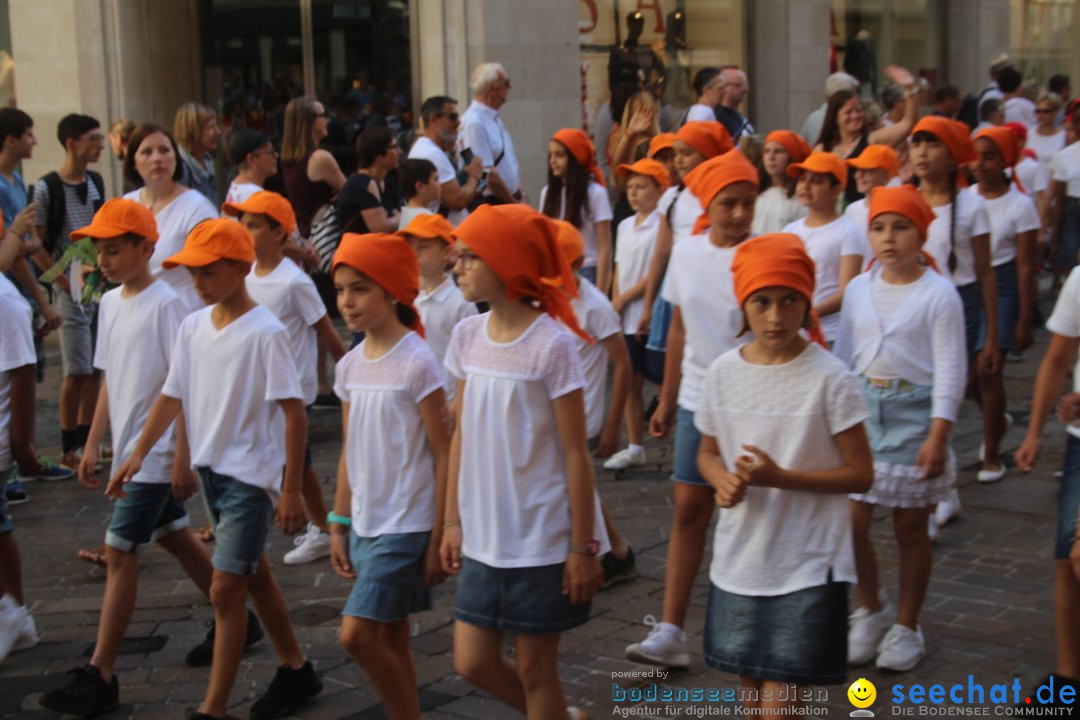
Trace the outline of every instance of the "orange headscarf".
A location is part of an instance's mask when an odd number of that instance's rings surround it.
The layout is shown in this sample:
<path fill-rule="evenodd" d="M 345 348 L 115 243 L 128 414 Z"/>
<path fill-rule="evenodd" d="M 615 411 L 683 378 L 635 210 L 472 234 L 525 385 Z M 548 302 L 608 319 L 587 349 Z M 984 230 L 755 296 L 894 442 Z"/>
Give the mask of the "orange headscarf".
<path fill-rule="evenodd" d="M 331 272 L 343 263 L 369 278 L 389 293 L 397 302 L 410 308 L 416 319 L 409 327 L 423 337 L 425 332 L 413 302 L 419 293 L 419 277 L 417 256 L 408 242 L 400 236 L 382 233 L 358 234 L 345 232 L 333 257 Z"/>
<path fill-rule="evenodd" d="M 735 150 L 705 161 L 692 170 L 685 178 L 685 185 L 700 201 L 703 211 L 694 224 L 693 234 L 703 232 L 710 224 L 707 208 L 717 194 L 729 185 L 739 182 L 750 182 L 757 186 L 760 180 L 757 168 L 739 151 Z"/>
<path fill-rule="evenodd" d="M 553 221 L 557 228 L 557 240 L 560 250 L 571 267 L 584 256 L 585 250 L 584 241 L 579 230 L 572 224 L 564 220 L 554 219 Z"/>
<path fill-rule="evenodd" d="M 925 243 L 929 227 L 936 217 L 935 213 L 922 196 L 921 192 L 911 184 L 891 187 L 878 187 L 871 190 L 868 201 L 868 218 L 871 222 L 876 216 L 886 213 L 896 213 L 910 220 L 916 227 Z M 940 270 L 932 256 L 924 251 L 920 254 L 925 264 L 940 273 Z M 865 233 L 867 228 L 861 228 Z"/>
<path fill-rule="evenodd" d="M 541 309 L 561 321 L 575 333 L 590 343 L 595 342 L 579 325 L 569 298 L 577 297 L 576 283 L 571 268 L 558 244 L 558 229 L 553 220 L 522 204 L 483 205 L 465 219 L 455 230 L 454 235 L 480 257 L 504 283 L 509 299 L 536 298 Z"/>
<path fill-rule="evenodd" d="M 934 136 L 945 145 L 952 159 L 957 164 L 956 175 L 957 186 L 967 186 L 967 180 L 961 166 L 974 162 L 976 158 L 974 146 L 970 136 L 970 130 L 965 123 L 940 116 L 925 116 L 916 123 L 911 134 L 913 136 L 921 132 L 926 132 Z"/>
<path fill-rule="evenodd" d="M 815 264 L 807 253 L 803 241 L 796 235 L 788 233 L 775 233 L 762 235 L 744 242 L 738 246 L 732 264 L 733 281 L 736 296 L 741 308 L 753 292 L 770 287 L 783 287 L 792 289 L 804 297 L 809 305 L 810 327 L 806 330 L 811 339 L 828 348 L 817 313 L 813 309 L 813 297 L 815 282 Z"/>
<path fill-rule="evenodd" d="M 591 173 L 596 181 L 602 186 L 606 186 L 602 171 L 596 164 L 595 147 L 586 133 L 577 129 L 561 129 L 553 135 L 552 139 L 561 144 L 566 148 L 585 171 Z"/>
<path fill-rule="evenodd" d="M 682 126 L 675 135 L 675 139 L 684 142 L 693 148 L 707 159 L 721 155 L 733 149 L 734 144 L 730 135 L 724 126 L 718 122 L 706 121 L 691 121 Z"/>
<path fill-rule="evenodd" d="M 776 130 L 769 133 L 765 139 L 765 143 L 771 142 L 775 142 L 781 145 L 788 154 L 791 162 L 801 162 L 807 158 L 811 152 L 811 148 L 803 138 L 798 134 L 789 130 Z"/>
<path fill-rule="evenodd" d="M 1021 157 L 1021 147 L 1017 132 L 1007 126 L 995 126 L 983 128 L 974 135 L 976 140 L 984 138 L 992 142 L 1001 154 L 1005 165 L 1009 168 L 1014 168 Z M 1021 191 L 1025 192 L 1018 175 L 1014 172 L 1011 177 Z"/>

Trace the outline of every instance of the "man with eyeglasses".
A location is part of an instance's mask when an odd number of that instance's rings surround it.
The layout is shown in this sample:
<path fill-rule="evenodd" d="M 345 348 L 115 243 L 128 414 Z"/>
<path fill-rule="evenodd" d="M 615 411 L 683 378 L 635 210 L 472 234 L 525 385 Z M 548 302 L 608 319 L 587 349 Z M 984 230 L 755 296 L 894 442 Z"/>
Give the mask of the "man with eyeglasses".
<path fill-rule="evenodd" d="M 468 214 L 468 209 L 475 199 L 482 186 L 483 163 L 478 155 L 463 159 L 468 161 L 463 171 L 464 178 L 459 181 L 459 172 L 451 158 L 461 121 L 457 111 L 457 100 L 446 96 L 435 96 L 425 100 L 420 109 L 420 114 L 423 125 L 423 133 L 417 137 L 410 149 L 408 159 L 426 159 L 435 166 L 441 188 L 441 200 L 446 217 L 452 225 L 457 226 Z"/>
<path fill-rule="evenodd" d="M 473 100 L 460 119 L 461 123 L 458 146 L 460 152 L 467 150 L 480 159 L 483 167 L 487 173 L 485 190 L 481 192 L 483 202 L 498 203 L 522 202 L 519 166 L 511 137 L 497 112 L 506 103 L 511 85 L 507 72 L 500 63 L 483 63 L 473 71 L 470 81 Z"/>

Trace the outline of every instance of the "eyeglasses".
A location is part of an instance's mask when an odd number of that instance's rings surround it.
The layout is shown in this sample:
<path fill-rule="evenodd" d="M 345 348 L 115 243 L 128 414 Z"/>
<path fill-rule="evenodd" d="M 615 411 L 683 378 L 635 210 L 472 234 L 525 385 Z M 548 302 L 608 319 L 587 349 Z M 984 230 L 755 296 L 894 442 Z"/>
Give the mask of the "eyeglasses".
<path fill-rule="evenodd" d="M 462 268 L 462 269 L 467 271 L 473 269 L 476 262 L 480 259 L 478 255 L 468 250 L 459 250 L 452 255 L 453 262 L 456 266 L 459 262 Z"/>
<path fill-rule="evenodd" d="M 444 117 L 448 118 L 452 122 L 457 122 L 460 116 L 458 112 L 452 112 L 450 113 L 442 114 L 437 117 Z"/>

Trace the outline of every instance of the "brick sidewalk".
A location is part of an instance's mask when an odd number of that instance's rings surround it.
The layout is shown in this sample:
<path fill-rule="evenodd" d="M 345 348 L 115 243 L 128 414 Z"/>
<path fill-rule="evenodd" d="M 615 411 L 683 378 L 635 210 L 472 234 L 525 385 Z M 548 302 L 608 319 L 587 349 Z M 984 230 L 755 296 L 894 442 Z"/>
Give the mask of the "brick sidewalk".
<path fill-rule="evenodd" d="M 954 437 L 960 462 L 963 515 L 941 533 L 935 552 L 935 569 L 922 619 L 929 654 L 914 672 L 885 676 L 870 667 L 851 671 L 851 681 L 863 675 L 878 685 L 878 712 L 884 714 L 891 684 L 966 682 L 969 672 L 985 685 L 1019 678 L 1024 689 L 1053 668 L 1052 543 L 1055 532 L 1057 481 L 1051 476 L 1061 459 L 1063 432 L 1056 423 L 1048 427 L 1048 445 L 1037 473 L 1025 478 L 1012 471 L 1001 484 L 978 486 L 972 468 L 982 432 L 977 407 L 966 401 Z M 97 546 L 103 536 L 109 508 L 103 497 L 68 482 L 28 485 L 32 501 L 12 509 L 22 553 L 26 595 L 43 639 L 37 647 L 11 656 L 0 668 L 0 716 L 7 718 L 56 717 L 37 706 L 38 695 L 63 681 L 62 672 L 87 662 L 95 635 L 105 573 L 74 558 L 77 548 Z M 651 467 L 617 477 L 597 467 L 600 491 L 621 529 L 637 552 L 641 577 L 602 594 L 594 601 L 591 622 L 563 636 L 560 671 L 571 703 L 586 706 L 594 719 L 613 715 L 612 680 L 626 688 L 635 682 L 612 674 L 647 669 L 624 659 L 624 645 L 644 638 L 643 616 L 660 613 L 671 506 L 666 447 L 650 446 Z M 123 706 L 109 718 L 177 718 L 202 699 L 209 670 L 186 668 L 182 658 L 203 636 L 212 610 L 165 552 L 155 547 L 145 553 L 141 566 L 139 599 L 126 642 L 131 645 L 117 662 Z M 365 676 L 337 645 L 339 618 L 350 584 L 334 575 L 327 563 L 289 567 L 279 561 L 292 542 L 273 528 L 269 551 L 305 650 L 323 674 L 327 685 L 317 701 L 298 712 L 298 718 L 384 718 Z M 452 580 L 435 591 L 435 610 L 413 618 L 413 649 L 425 719 L 516 717 L 453 673 L 451 608 Z M 692 635 L 693 662 L 688 672 L 673 674 L 664 684 L 686 687 L 734 687 L 737 679 L 707 669 L 700 655 L 707 589 L 708 555 L 695 587 L 687 629 Z M 1022 437 L 1034 377 L 1048 338 L 1042 333 L 1021 362 L 1006 364 L 1009 406 L 1018 423 L 1007 435 L 1004 449 L 1013 451 Z M 272 677 L 277 660 L 266 639 L 244 657 L 229 712 L 240 717 Z M 317 410 L 311 418 L 316 467 L 330 498 L 340 439 L 337 413 Z M 53 345 L 46 383 L 39 387 L 38 436 L 44 450 L 57 455 L 56 402 L 58 363 Z M 883 581 L 895 598 L 896 554 L 885 512 L 880 512 L 875 532 Z M 829 716 L 846 716 L 851 709 L 842 688 L 829 688 Z M 206 514 L 198 501 L 189 503 L 194 522 L 202 522 Z"/>

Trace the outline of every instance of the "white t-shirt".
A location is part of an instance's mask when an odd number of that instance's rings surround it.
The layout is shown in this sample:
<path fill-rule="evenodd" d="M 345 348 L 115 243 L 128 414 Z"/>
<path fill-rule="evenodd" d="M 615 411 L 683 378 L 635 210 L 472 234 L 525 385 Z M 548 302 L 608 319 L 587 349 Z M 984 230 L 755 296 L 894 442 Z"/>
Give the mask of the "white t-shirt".
<path fill-rule="evenodd" d="M 1035 152 L 1037 162 L 1048 177 L 1050 162 L 1054 154 L 1066 146 L 1066 132 L 1062 129 L 1053 135 L 1045 136 L 1040 134 L 1034 127 L 1028 134 L 1026 147 Z"/>
<path fill-rule="evenodd" d="M 405 206 L 401 208 L 401 212 L 399 224 L 399 229 L 404 230 L 417 216 L 434 214 L 431 210 L 424 208 Z"/>
<path fill-rule="evenodd" d="M 1045 170 L 1037 161 L 1029 157 L 1023 157 L 1017 164 L 1013 170 L 1013 174 L 1017 177 L 1023 186 L 1025 192 L 1032 196 L 1047 189 L 1049 177 L 1048 163 Z"/>
<path fill-rule="evenodd" d="M 1051 160 L 1051 179 L 1066 184 L 1066 196 L 1071 197 L 1080 197 L 1080 143 L 1073 143 L 1054 154 Z"/>
<path fill-rule="evenodd" d="M 1017 122 L 1021 123 L 1028 128 L 1034 128 L 1037 124 L 1037 117 L 1035 112 L 1036 106 L 1032 101 L 1020 96 L 1009 98 L 1004 103 L 1005 122 Z"/>
<path fill-rule="evenodd" d="M 714 437 L 729 472 L 735 472 L 735 460 L 746 453 L 743 444 L 755 445 L 770 455 L 779 467 L 807 471 L 833 469 L 844 463 L 835 436 L 869 419 L 860 384 L 843 363 L 812 341 L 798 357 L 782 365 L 756 365 L 743 360 L 741 347 L 725 353 L 709 367 L 702 402 L 694 423 L 703 434 Z M 749 486 L 741 503 L 720 513 L 716 525 L 709 581 L 726 592 L 755 596 L 775 596 L 825 584 L 830 574 L 835 582 L 855 582 L 848 495 Z"/>
<path fill-rule="evenodd" d="M 167 283 L 157 280 L 137 294 L 124 298 L 121 287 L 109 291 L 101 297 L 94 366 L 104 372 L 108 391 L 109 420 L 114 454 L 111 473 L 115 473 L 134 449 L 152 406 L 159 395 L 169 370 L 171 357 L 180 325 L 189 310 Z M 152 483 L 170 483 L 175 449 L 174 428 L 170 427 L 146 456 L 134 481 Z"/>
<path fill-rule="evenodd" d="M 618 226 L 615 260 L 619 293 L 624 293 L 630 288 L 639 283 L 646 277 L 655 247 L 660 220 L 659 210 L 654 210 L 642 222 L 638 223 L 636 214 L 624 219 Z M 622 331 L 627 334 L 637 333 L 637 327 L 644 309 L 644 294 L 623 306 L 622 314 Z"/>
<path fill-rule="evenodd" d="M 155 276 L 169 284 L 184 303 L 190 313 L 205 306 L 195 290 L 190 273 L 184 266 L 167 270 L 162 267 L 162 262 L 181 250 L 190 231 L 202 221 L 219 217 L 218 210 L 197 190 L 188 189 L 155 214 L 159 237 L 150 260 L 150 269 Z M 140 189 L 126 194 L 123 198 L 141 202 Z"/>
<path fill-rule="evenodd" d="M 670 219 L 673 246 L 682 240 L 693 235 L 693 229 L 697 220 L 704 212 L 702 205 L 694 193 L 687 188 L 680 188 L 674 185 L 666 190 L 658 203 L 658 211 L 666 218 Z M 674 207 L 668 216 L 668 210 L 674 201 Z"/>
<path fill-rule="evenodd" d="M 587 192 L 587 203 L 582 208 L 581 226 L 579 230 L 585 245 L 584 267 L 596 267 L 598 250 L 595 224 L 606 221 L 610 222 L 613 216 L 609 198 L 606 189 L 594 180 L 589 180 Z M 565 187 L 561 196 L 557 218 L 568 220 L 565 216 Z M 541 191 L 539 201 L 539 207 L 543 209 L 548 189 L 546 185 Z"/>
<path fill-rule="evenodd" d="M 780 232 L 791 223 L 805 217 L 807 212 L 805 207 L 798 201 L 797 197 L 788 197 L 786 189 L 778 187 L 771 187 L 758 195 L 755 205 L 751 233 L 753 237 L 762 234 Z"/>
<path fill-rule="evenodd" d="M 223 204 L 228 203 L 236 204 L 243 203 L 255 193 L 263 191 L 262 187 L 253 183 L 239 183 L 234 180 L 230 184 Z M 222 217 L 228 216 L 222 211 Z"/>
<path fill-rule="evenodd" d="M 10 394 L 11 372 L 21 367 L 36 364 L 37 360 L 32 336 L 32 308 L 5 275 L 0 272 L 0 470 L 5 472 L 11 469 L 13 463 L 10 441 L 11 411 Z"/>
<path fill-rule="evenodd" d="M 1022 233 L 1040 228 L 1041 224 L 1037 208 L 1033 199 L 1016 188 L 1015 184 L 1010 184 L 1006 193 L 998 198 L 989 199 L 981 196 L 977 186 L 973 186 L 963 191 L 981 197 L 986 206 L 990 227 L 992 265 L 996 267 L 1015 259 L 1017 250 L 1017 236 Z"/>
<path fill-rule="evenodd" d="M 950 251 L 950 242 L 952 203 L 933 208 L 936 217 L 929 226 L 923 250 L 933 257 L 943 275 L 952 280 L 956 286 L 964 286 L 976 281 L 974 259 L 971 242 L 971 238 L 990 233 L 989 217 L 984 199 L 980 195 L 957 191 L 956 201 L 959 208 L 956 220 L 954 250 L 956 258 L 956 270 L 950 273 L 948 262 Z"/>
<path fill-rule="evenodd" d="M 1055 334 L 1070 338 L 1080 337 L 1080 266 L 1072 269 L 1063 285 L 1051 316 L 1046 322 L 1045 327 Z M 1073 392 L 1080 392 L 1080 359 L 1078 359 L 1073 372 Z M 1071 435 L 1080 438 L 1080 421 L 1074 421 L 1068 425 L 1067 430 Z"/>
<path fill-rule="evenodd" d="M 852 220 L 846 216 L 841 216 L 826 224 L 815 227 L 808 226 L 805 219 L 798 220 L 785 227 L 783 232 L 796 234 L 803 240 L 808 254 L 815 263 L 815 285 L 813 301 L 816 305 L 839 291 L 841 258 L 847 256 L 861 256 L 860 269 L 870 256 L 865 233 L 861 233 Z M 834 341 L 839 323 L 839 312 L 821 318 L 821 328 L 827 340 Z"/>
<path fill-rule="evenodd" d="M 674 246 L 662 292 L 663 299 L 680 308 L 685 337 L 681 370 L 682 376 L 678 394 L 678 405 L 692 412 L 698 411 L 706 371 L 713 360 L 744 341 L 736 338 L 743 326 L 744 316 L 735 295 L 731 266 L 737 246 L 721 248 L 712 243 L 708 230 Z"/>
<path fill-rule="evenodd" d="M 409 159 L 424 159 L 430 161 L 435 167 L 438 174 L 438 182 L 442 185 L 452 181 L 456 182 L 458 178 L 457 171 L 449 155 L 433 141 L 425 135 L 419 135 L 415 140 L 409 150 Z M 455 227 L 469 215 L 467 208 L 450 212 L 447 219 Z M 405 224 L 399 226 L 404 228 Z M 404 216 L 401 222 L 404 223 Z"/>
<path fill-rule="evenodd" d="M 603 429 L 608 365 L 608 356 L 602 342 L 609 337 L 622 333 L 622 327 L 618 316 L 607 297 L 586 279 L 579 277 L 579 296 L 571 301 L 579 326 L 596 340 L 591 345 L 575 333 L 570 333 L 579 354 L 585 381 L 586 438 L 594 438 Z"/>
<path fill-rule="evenodd" d="M 487 327 L 490 313 L 467 318 L 454 327 L 445 362 L 454 378 L 466 380 L 461 405 L 460 429 L 459 510 L 463 537 L 462 554 L 487 565 L 504 568 L 551 565 L 566 561 L 572 535 L 566 464 L 554 413 L 553 400 L 584 387 L 583 371 L 572 338 L 549 315 L 542 315 L 514 341 L 499 344 L 490 340 Z M 594 495 L 594 536 L 601 541 L 601 553 L 609 548 L 598 495 Z"/>
<path fill-rule="evenodd" d="M 717 120 L 714 109 L 708 105 L 699 103 L 695 103 L 688 109 L 684 123 L 693 121 L 716 122 Z"/>
<path fill-rule="evenodd" d="M 269 309 L 285 326 L 301 385 L 305 406 L 314 403 L 317 393 L 317 335 L 313 326 L 327 314 L 325 306 L 310 276 L 304 272 L 289 258 L 283 258 L 274 270 L 263 276 L 257 276 L 254 263 L 245 283 L 253 300 Z"/>
<path fill-rule="evenodd" d="M 180 327 L 162 394 L 181 400 L 191 452 L 191 464 L 196 467 L 206 466 L 218 473 L 265 490 L 275 503 L 280 493 L 285 459 L 285 418 L 279 404 L 280 400 L 304 398 L 286 329 L 268 308 L 256 306 L 218 331 L 211 319 L 213 305 L 186 316 Z"/>
<path fill-rule="evenodd" d="M 440 369 L 444 376 L 448 401 L 452 401 L 456 392 L 456 384 L 444 367 L 446 352 L 454 326 L 464 318 L 478 314 L 475 304 L 466 301 L 462 293 L 450 275 L 446 275 L 444 281 L 430 294 L 421 289 L 414 303 L 422 322 L 427 343 L 438 361 Z"/>
<path fill-rule="evenodd" d="M 348 407 L 348 436 L 345 443 L 345 462 L 352 494 L 351 507 L 352 529 L 360 538 L 392 533 L 426 532 L 432 529 L 435 517 L 435 464 L 418 404 L 434 392 L 444 387 L 444 373 L 430 348 L 415 332 L 409 332 L 382 356 L 371 360 L 364 355 L 366 340 L 341 358 L 336 367 L 334 391 Z"/>

